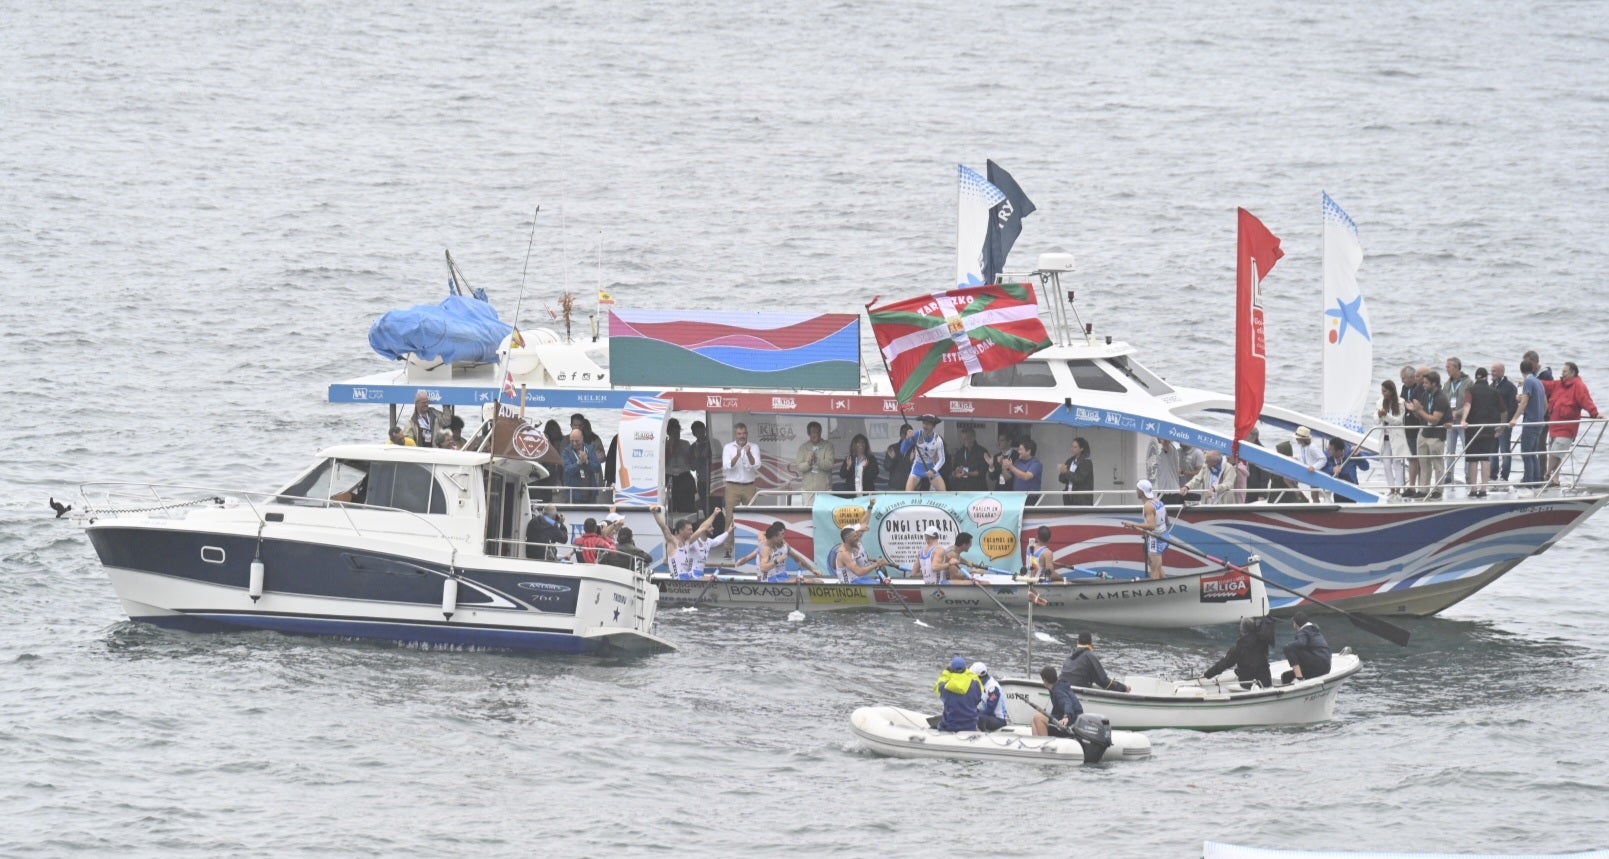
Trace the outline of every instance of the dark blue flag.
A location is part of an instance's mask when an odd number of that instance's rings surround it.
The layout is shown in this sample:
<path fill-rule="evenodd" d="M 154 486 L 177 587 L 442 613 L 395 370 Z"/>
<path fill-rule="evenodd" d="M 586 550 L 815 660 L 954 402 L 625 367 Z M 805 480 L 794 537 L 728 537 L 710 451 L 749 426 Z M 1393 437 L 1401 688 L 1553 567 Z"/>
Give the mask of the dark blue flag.
<path fill-rule="evenodd" d="M 987 162 L 987 180 L 1006 195 L 1006 200 L 991 208 L 987 238 L 984 244 L 981 275 L 985 284 L 995 283 L 1020 232 L 1022 219 L 1034 212 L 1036 208 L 1009 173 L 991 160 Z"/>

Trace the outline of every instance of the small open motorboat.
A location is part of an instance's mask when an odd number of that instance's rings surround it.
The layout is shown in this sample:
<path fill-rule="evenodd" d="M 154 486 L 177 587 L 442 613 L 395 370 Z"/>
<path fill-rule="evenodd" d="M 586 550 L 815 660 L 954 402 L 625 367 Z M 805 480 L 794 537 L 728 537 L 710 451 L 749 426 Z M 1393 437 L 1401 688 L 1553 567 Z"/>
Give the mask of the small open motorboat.
<path fill-rule="evenodd" d="M 892 706 L 860 707 L 850 717 L 852 730 L 872 752 L 884 755 L 906 758 L 945 758 L 979 760 L 1007 760 L 1034 763 L 1077 764 L 1140 759 L 1151 755 L 1151 742 L 1143 735 L 1125 731 L 1114 731 L 1102 716 L 1086 713 L 1074 722 L 1072 738 L 1034 736 L 1028 726 L 1009 725 L 997 731 L 945 732 L 929 726 L 929 715 Z"/>
<path fill-rule="evenodd" d="M 1205 841 L 1203 848 L 1203 859 L 1609 859 L 1609 849 L 1563 854 L 1541 854 L 1537 853 L 1515 854 L 1417 853 L 1382 852 L 1314 851 L 1256 848 L 1211 841 Z"/>
<path fill-rule="evenodd" d="M 1230 671 L 1209 679 L 1168 680 L 1155 677 L 1130 675 L 1121 679 L 1132 691 L 1125 693 L 1081 687 L 1075 689 L 1086 710 L 1099 711 L 1115 728 L 1132 729 L 1175 728 L 1206 730 L 1306 724 L 1326 721 L 1333 717 L 1335 698 L 1343 683 L 1361 669 L 1360 659 L 1347 648 L 1332 658 L 1332 670 L 1326 675 L 1271 688 L 1245 687 Z M 1007 698 L 1008 715 L 1012 725 L 1031 725 L 1033 706 L 1050 707 L 1049 691 L 1038 680 L 1008 679 L 1000 681 Z M 1271 675 L 1276 679 L 1290 667 L 1284 660 L 1270 664 Z"/>

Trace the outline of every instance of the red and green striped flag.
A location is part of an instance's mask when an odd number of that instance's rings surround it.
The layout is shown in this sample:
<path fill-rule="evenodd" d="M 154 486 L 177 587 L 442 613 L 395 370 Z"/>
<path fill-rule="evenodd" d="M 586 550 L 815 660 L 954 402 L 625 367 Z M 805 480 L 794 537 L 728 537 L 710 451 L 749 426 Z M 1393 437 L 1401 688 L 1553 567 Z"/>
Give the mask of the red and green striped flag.
<path fill-rule="evenodd" d="M 917 297 L 876 308 L 868 307 L 868 317 L 901 403 L 907 402 L 946 381 L 976 373 L 1000 369 L 1020 362 L 1051 343 L 1041 319 L 1031 283 L 1005 283 L 964 288 Z"/>

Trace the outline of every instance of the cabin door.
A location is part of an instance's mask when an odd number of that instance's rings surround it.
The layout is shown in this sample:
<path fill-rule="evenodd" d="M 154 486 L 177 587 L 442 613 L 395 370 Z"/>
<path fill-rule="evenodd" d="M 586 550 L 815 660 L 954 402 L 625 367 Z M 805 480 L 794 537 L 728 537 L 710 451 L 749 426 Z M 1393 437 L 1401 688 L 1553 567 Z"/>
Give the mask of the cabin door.
<path fill-rule="evenodd" d="M 527 488 L 523 480 L 493 470 L 490 478 L 485 535 L 487 555 L 508 557 L 521 557 L 524 540 L 523 527 L 530 515 Z"/>

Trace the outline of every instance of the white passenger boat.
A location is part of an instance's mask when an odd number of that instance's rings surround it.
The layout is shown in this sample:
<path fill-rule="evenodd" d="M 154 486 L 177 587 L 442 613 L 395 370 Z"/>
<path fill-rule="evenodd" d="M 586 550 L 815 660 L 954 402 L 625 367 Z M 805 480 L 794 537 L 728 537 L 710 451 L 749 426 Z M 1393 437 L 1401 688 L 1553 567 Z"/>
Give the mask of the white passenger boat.
<path fill-rule="evenodd" d="M 1009 726 L 998 731 L 946 732 L 929 726 L 929 715 L 893 706 L 859 707 L 849 718 L 853 732 L 869 750 L 882 755 L 904 758 L 940 758 L 974 760 L 1001 760 L 1042 764 L 1081 764 L 1143 759 L 1151 754 L 1151 743 L 1144 735 L 1123 731 L 1114 731 L 1098 716 L 1085 714 L 1074 728 L 1074 738 L 1035 737 L 1029 727 Z"/>
<path fill-rule="evenodd" d="M 567 652 L 664 650 L 670 646 L 652 633 L 659 596 L 643 571 L 607 565 L 526 560 L 522 540 L 530 508 L 524 501 L 533 467 L 526 462 L 452 450 L 368 444 L 333 447 L 322 451 L 316 464 L 274 494 L 127 484 L 88 484 L 78 514 L 131 620 L 189 630 L 259 629 L 449 646 Z"/>
<path fill-rule="evenodd" d="M 1343 684 L 1360 670 L 1361 662 L 1348 648 L 1332 657 L 1332 671 L 1324 676 L 1267 688 L 1247 687 L 1238 681 L 1232 671 L 1207 679 L 1172 680 L 1135 674 L 1120 678 L 1131 689 L 1128 693 L 1081 687 L 1074 688 L 1085 709 L 1107 716 L 1114 727 L 1133 730 L 1171 728 L 1206 730 L 1310 724 L 1331 720 L 1337 695 Z M 1034 705 L 1049 709 L 1050 693 L 1038 680 L 1008 679 L 999 681 L 1007 699 L 1008 716 L 1012 724 L 1031 725 Z M 1290 667 L 1284 660 L 1270 664 L 1270 672 L 1276 681 Z"/>
<path fill-rule="evenodd" d="M 666 605 L 708 605 L 806 611 L 875 610 L 901 612 L 1008 610 L 1020 614 L 1028 612 L 1031 599 L 1036 617 L 1154 628 L 1179 628 L 1236 623 L 1242 618 L 1266 615 L 1269 599 L 1261 581 L 1232 571 L 1171 576 L 1160 580 L 1112 580 L 1095 578 L 1062 582 L 1029 584 L 1007 576 L 989 575 L 973 583 L 925 584 L 921 579 L 892 579 L 884 583 L 854 583 L 758 580 L 754 576 L 717 573 L 715 579 L 677 579 L 663 573 L 652 577 Z"/>
<path fill-rule="evenodd" d="M 450 362 L 404 354 L 389 371 L 330 385 L 330 402 L 391 405 L 394 414 L 422 391 L 438 406 L 479 407 L 513 391 L 536 422 L 554 417 L 567 432 L 570 412 L 590 414 L 601 430 L 620 425 L 611 499 L 577 505 L 573 522 L 617 500 L 645 550 L 663 562 L 659 530 L 643 511 L 648 500 L 665 501 L 668 468 L 663 425 L 678 418 L 685 440 L 695 420 L 708 427 L 709 459 L 673 467 L 683 482 L 689 469 L 705 481 L 708 497 L 679 508 L 699 518 L 720 505 L 725 491 L 719 452 L 742 423 L 763 460 L 750 483 L 759 495 L 737 513 L 737 553 L 747 552 L 773 522 L 784 525 L 789 546 L 820 561 L 836 544 L 837 527 L 822 529 L 801 469 L 809 468 L 812 487 L 862 496 L 903 491 L 899 486 L 834 479 L 852 441 L 864 437 L 876 456 L 920 413 L 938 417 L 952 465 L 964 430 L 994 453 L 996 437 L 1032 436 L 1046 477 L 1040 493 L 1012 493 L 1026 504 L 1004 522 L 991 561 L 1013 570 L 1023 563 L 1023 548 L 1041 526 L 1049 527 L 1056 564 L 1130 580 L 1146 576 L 1142 540 L 1128 527 L 1143 518 L 1134 484 L 1146 475 L 1149 448 L 1167 443 L 1226 453 L 1233 449 L 1235 397 L 1177 384 L 1143 365 L 1134 346 L 1092 333 L 1094 324 L 1078 314 L 1062 280 L 1074 267 L 1070 253 L 1041 255 L 1035 270 L 1003 274 L 1000 287 L 1047 321 L 1050 345 L 1011 365 L 988 370 L 946 353 L 938 363 L 977 368 L 903 404 L 875 359 L 864 362 L 860 318 L 853 314 L 724 313 L 627 309 L 623 303 L 591 318 L 590 339 L 572 338 L 568 308 L 563 334 L 538 328 L 504 340 L 497 362 Z M 1237 449 L 1246 463 L 1346 503 L 1274 503 L 1280 496 L 1226 496 L 1218 503 L 1169 509 L 1175 535 L 1209 554 L 1239 563 L 1260 556 L 1273 609 L 1293 610 L 1302 600 L 1285 589 L 1359 613 L 1427 616 L 1453 605 L 1559 540 L 1609 501 L 1607 487 L 1580 483 L 1581 472 L 1609 423 L 1598 419 L 1579 421 L 1579 445 L 1564 456 L 1563 488 L 1540 493 L 1462 497 L 1449 485 L 1445 500 L 1388 504 L 1383 483 L 1356 485 L 1309 469 L 1275 450 L 1279 435 L 1306 425 L 1316 446 L 1333 437 L 1372 452 L 1382 430 L 1362 432 L 1270 404 L 1259 410 L 1262 444 L 1243 441 Z M 1093 488 L 1065 495 L 1056 486 L 1057 467 L 1075 439 L 1083 439 L 1093 456 Z M 943 316 L 908 314 L 945 324 L 951 339 L 972 340 L 987 300 L 952 307 Z M 810 423 L 819 423 L 835 458 L 830 464 L 798 457 Z M 1169 575 L 1189 575 L 1215 568 L 1197 558 L 1170 550 L 1162 560 Z M 961 476 L 950 472 L 949 490 L 984 491 Z"/>

